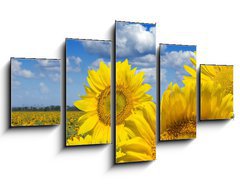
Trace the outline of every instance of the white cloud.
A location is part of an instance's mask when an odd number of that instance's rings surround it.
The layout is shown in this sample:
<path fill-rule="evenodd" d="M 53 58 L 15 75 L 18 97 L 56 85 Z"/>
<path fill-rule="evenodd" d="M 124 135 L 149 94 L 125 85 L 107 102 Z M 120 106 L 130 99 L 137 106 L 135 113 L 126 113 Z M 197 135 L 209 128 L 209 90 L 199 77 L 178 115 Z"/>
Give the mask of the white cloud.
<path fill-rule="evenodd" d="M 166 82 L 167 81 L 166 78 L 167 70 L 163 68 L 161 68 L 160 75 L 161 84 L 162 82 Z"/>
<path fill-rule="evenodd" d="M 39 76 L 42 78 L 46 77 L 44 73 L 40 73 Z"/>
<path fill-rule="evenodd" d="M 81 40 L 80 42 L 82 43 L 84 47 L 87 51 L 88 52 L 93 54 L 97 54 L 102 57 L 110 57 L 111 53 L 111 42 L 109 41 L 92 40 Z"/>
<path fill-rule="evenodd" d="M 170 66 L 176 68 L 182 67 L 183 65 L 187 64 L 191 64 L 190 57 L 196 58 L 194 52 L 190 51 L 181 51 L 175 52 L 177 51 L 173 51 L 171 52 L 167 52 L 163 55 L 162 55 L 160 59 L 162 67 L 163 66 Z"/>
<path fill-rule="evenodd" d="M 20 84 L 22 83 L 16 80 L 12 80 L 12 84 L 14 88 L 15 87 L 22 85 Z"/>
<path fill-rule="evenodd" d="M 40 92 L 43 94 L 45 94 L 49 92 L 49 90 L 47 86 L 44 84 L 46 83 L 40 82 L 39 87 L 40 85 Z"/>
<path fill-rule="evenodd" d="M 81 61 L 82 63 L 82 59 L 79 57 L 73 56 L 69 56 L 69 58 L 68 56 L 66 60 L 67 66 L 67 71 L 75 72 L 79 72 L 81 71 L 80 66 Z"/>
<path fill-rule="evenodd" d="M 160 47 L 160 51 L 161 55 L 164 54 L 167 48 L 167 45 L 165 44 L 161 44 Z"/>
<path fill-rule="evenodd" d="M 96 69 L 100 68 L 99 67 L 100 62 L 104 60 L 101 58 L 96 59 L 94 62 L 92 62 L 91 68 Z"/>
<path fill-rule="evenodd" d="M 137 57 L 128 62 L 130 63 L 137 66 L 148 67 L 152 66 L 156 66 L 156 56 L 153 54 L 148 54 L 143 56 Z"/>
<path fill-rule="evenodd" d="M 72 82 L 73 84 L 73 79 L 69 77 L 67 78 L 67 82 L 71 84 Z"/>
<path fill-rule="evenodd" d="M 29 70 L 25 69 L 24 69 L 20 66 L 23 64 L 15 59 L 14 58 L 11 62 L 11 65 L 12 75 L 18 76 L 26 78 L 30 78 L 34 77 L 34 73 Z"/>
<path fill-rule="evenodd" d="M 127 57 L 142 54 L 148 53 L 152 53 L 156 50 L 155 43 L 156 43 L 155 38 L 155 31 L 156 33 L 155 27 L 151 27 L 148 31 L 143 25 L 135 23 L 117 22 L 116 35 L 117 56 L 118 57 Z"/>
<path fill-rule="evenodd" d="M 89 69 L 95 69 L 95 70 L 99 68 L 100 62 L 104 62 L 105 64 L 109 65 L 112 63 L 108 61 L 104 61 L 104 59 L 103 58 L 100 58 L 96 59 L 96 60 L 92 62 L 91 67 L 90 65 Z"/>
<path fill-rule="evenodd" d="M 58 71 L 59 73 L 60 69 L 60 61 L 58 60 L 54 60 L 40 59 L 42 60 L 37 60 L 37 61 L 39 65 L 39 66 L 48 71 Z"/>
<path fill-rule="evenodd" d="M 186 73 L 184 70 L 177 70 L 175 73 L 178 81 L 182 81 L 183 77 Z"/>
<path fill-rule="evenodd" d="M 60 74 L 58 73 L 51 73 L 50 75 L 49 73 L 49 78 L 53 81 L 55 82 L 60 81 Z"/>
<path fill-rule="evenodd" d="M 73 56 L 71 56 L 67 58 L 68 63 L 67 61 L 68 64 L 69 62 L 70 61 L 76 64 L 76 65 L 80 65 L 80 64 L 82 61 L 83 60 L 79 57 Z"/>
<path fill-rule="evenodd" d="M 40 78 L 43 78 L 48 77 L 51 81 L 55 82 L 60 81 L 60 61 L 58 60 L 53 60 L 43 59 L 39 59 L 41 60 L 37 60 L 37 61 L 39 65 L 39 66 L 42 70 L 39 75 Z"/>
<path fill-rule="evenodd" d="M 142 69 L 138 69 L 137 72 L 137 73 L 142 72 L 144 72 L 145 82 L 152 84 L 154 84 L 156 81 L 156 68 L 140 68 Z"/>
<path fill-rule="evenodd" d="M 42 66 L 49 66 L 50 65 L 49 60 L 37 60 L 41 67 Z"/>

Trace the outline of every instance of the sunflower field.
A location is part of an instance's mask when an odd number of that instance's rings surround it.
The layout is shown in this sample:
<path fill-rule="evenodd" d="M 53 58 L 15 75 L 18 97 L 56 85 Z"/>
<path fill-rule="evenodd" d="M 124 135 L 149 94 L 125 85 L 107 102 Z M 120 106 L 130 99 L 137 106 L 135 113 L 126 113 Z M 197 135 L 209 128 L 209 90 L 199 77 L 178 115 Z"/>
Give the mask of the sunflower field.
<path fill-rule="evenodd" d="M 69 138 L 69 140 L 73 138 L 73 137 L 77 135 L 79 126 L 78 118 L 82 115 L 82 112 L 80 111 L 67 111 L 66 114 L 66 137 L 67 141 Z"/>
<path fill-rule="evenodd" d="M 14 111 L 12 112 L 11 121 L 11 125 L 12 127 L 27 126 L 38 126 L 55 125 L 60 124 L 60 111 Z"/>

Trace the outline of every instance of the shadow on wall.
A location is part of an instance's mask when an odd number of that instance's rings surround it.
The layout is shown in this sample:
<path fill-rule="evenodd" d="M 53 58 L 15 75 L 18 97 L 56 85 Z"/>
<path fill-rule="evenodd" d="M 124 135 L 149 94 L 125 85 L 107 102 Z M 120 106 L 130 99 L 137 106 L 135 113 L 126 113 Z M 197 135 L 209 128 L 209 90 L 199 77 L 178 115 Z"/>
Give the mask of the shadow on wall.
<path fill-rule="evenodd" d="M 112 64 L 111 73 L 111 92 L 112 92 L 111 96 L 111 100 L 113 100 L 111 106 L 111 125 L 112 123 L 111 132 L 111 137 L 112 141 L 111 150 L 110 156 L 109 158 L 110 162 L 109 166 L 110 168 L 114 166 L 115 164 L 116 150 L 116 128 L 114 127 L 116 124 L 116 119 L 114 116 L 116 112 L 116 106 L 115 108 L 116 102 L 116 94 L 115 96 L 116 89 L 115 85 L 116 79 L 116 53 L 115 55 L 116 47 L 116 28 L 116 24 L 113 24 L 110 30 L 110 35 L 112 42 L 111 60 Z"/>
<path fill-rule="evenodd" d="M 5 114 L 4 112 L 5 119 L 4 132 L 8 131 L 10 129 L 11 121 L 11 64 L 9 60 L 7 63 L 8 64 L 4 66 L 4 78 L 6 81 L 4 85 L 4 103 L 4 110 Z"/>
<path fill-rule="evenodd" d="M 160 96 L 160 85 L 161 81 L 160 70 L 160 45 L 158 45 L 156 56 L 156 70 L 157 68 L 156 73 L 156 97 L 157 103 L 161 103 Z M 160 140 L 160 104 L 156 104 L 156 124 L 157 122 L 156 131 L 156 138 L 157 144 Z"/>

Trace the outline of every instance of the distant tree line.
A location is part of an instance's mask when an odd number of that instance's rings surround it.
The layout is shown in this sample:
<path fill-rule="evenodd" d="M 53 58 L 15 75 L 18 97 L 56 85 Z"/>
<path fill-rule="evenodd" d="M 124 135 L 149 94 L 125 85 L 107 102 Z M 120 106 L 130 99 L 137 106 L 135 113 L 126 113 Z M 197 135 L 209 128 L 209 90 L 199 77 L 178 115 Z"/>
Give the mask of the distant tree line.
<path fill-rule="evenodd" d="M 52 105 L 50 106 L 30 106 L 14 107 L 13 106 L 12 111 L 60 111 L 61 107 L 60 106 L 56 106 Z M 79 109 L 74 106 L 66 106 L 66 110 L 71 111 L 79 111 Z"/>
<path fill-rule="evenodd" d="M 60 111 L 60 106 L 56 106 L 52 105 L 50 106 L 44 106 L 38 107 L 32 106 L 26 107 L 28 106 L 20 107 L 14 107 L 13 106 L 12 111 Z"/>
<path fill-rule="evenodd" d="M 79 111 L 79 109 L 74 106 L 68 106 L 67 105 L 66 110 L 71 111 Z"/>

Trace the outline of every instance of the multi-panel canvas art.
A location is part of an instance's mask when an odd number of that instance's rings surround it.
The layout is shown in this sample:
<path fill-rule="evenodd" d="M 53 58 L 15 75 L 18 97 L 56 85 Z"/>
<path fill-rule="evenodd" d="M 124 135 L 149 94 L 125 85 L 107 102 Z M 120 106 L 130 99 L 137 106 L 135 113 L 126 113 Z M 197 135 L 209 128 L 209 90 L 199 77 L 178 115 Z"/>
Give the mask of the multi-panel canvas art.
<path fill-rule="evenodd" d="M 160 140 L 166 141 L 167 140 L 172 140 L 191 139 L 196 137 L 196 94 L 196 53 L 196 46 L 173 45 L 171 44 L 161 44 L 160 47 Z"/>
<path fill-rule="evenodd" d="M 233 109 L 233 65 L 226 66 L 228 65 L 201 65 L 200 68 L 200 95 L 200 120 L 218 120 L 229 119 L 233 118 L 234 114 Z"/>
<path fill-rule="evenodd" d="M 56 59 L 38 59 L 16 58 L 11 58 L 11 122 L 11 127 L 39 126 L 54 125 L 60 124 L 60 115 L 61 117 L 60 109 L 61 101 L 60 80 L 61 78 L 60 73 L 61 61 Z"/>
<path fill-rule="evenodd" d="M 63 121 L 65 125 L 64 145 L 68 148 L 75 146 L 82 147 L 88 145 L 113 144 L 114 163 L 119 164 L 152 161 L 156 159 L 156 143 L 170 141 L 192 139 L 196 138 L 196 121 L 213 120 L 226 120 L 234 118 L 233 103 L 233 65 L 214 65 L 206 64 L 200 65 L 200 71 L 197 71 L 196 54 L 196 45 L 160 44 L 158 53 L 156 55 L 156 24 L 135 22 L 116 21 L 114 31 L 114 47 L 111 40 L 99 40 L 66 38 L 65 43 L 65 58 L 63 66 L 60 59 L 27 58 L 10 58 L 10 86 L 11 98 L 9 110 L 11 119 L 9 127 L 50 126 L 58 125 Z"/>
<path fill-rule="evenodd" d="M 66 39 L 66 113 L 66 146 L 90 145 L 93 144 L 105 144 L 110 143 L 111 135 L 111 106 L 110 102 L 111 98 L 111 71 L 110 67 L 111 61 L 111 41 L 93 40 L 70 39 Z"/>
<path fill-rule="evenodd" d="M 116 95 L 115 100 L 115 110 L 116 114 L 115 121 L 116 125 L 115 134 L 115 163 L 121 163 L 134 162 L 155 160 L 156 156 L 156 74 L 156 32 L 155 34 L 156 24 L 125 22 L 117 21 L 115 27 L 116 50 L 115 79 L 115 91 Z"/>

